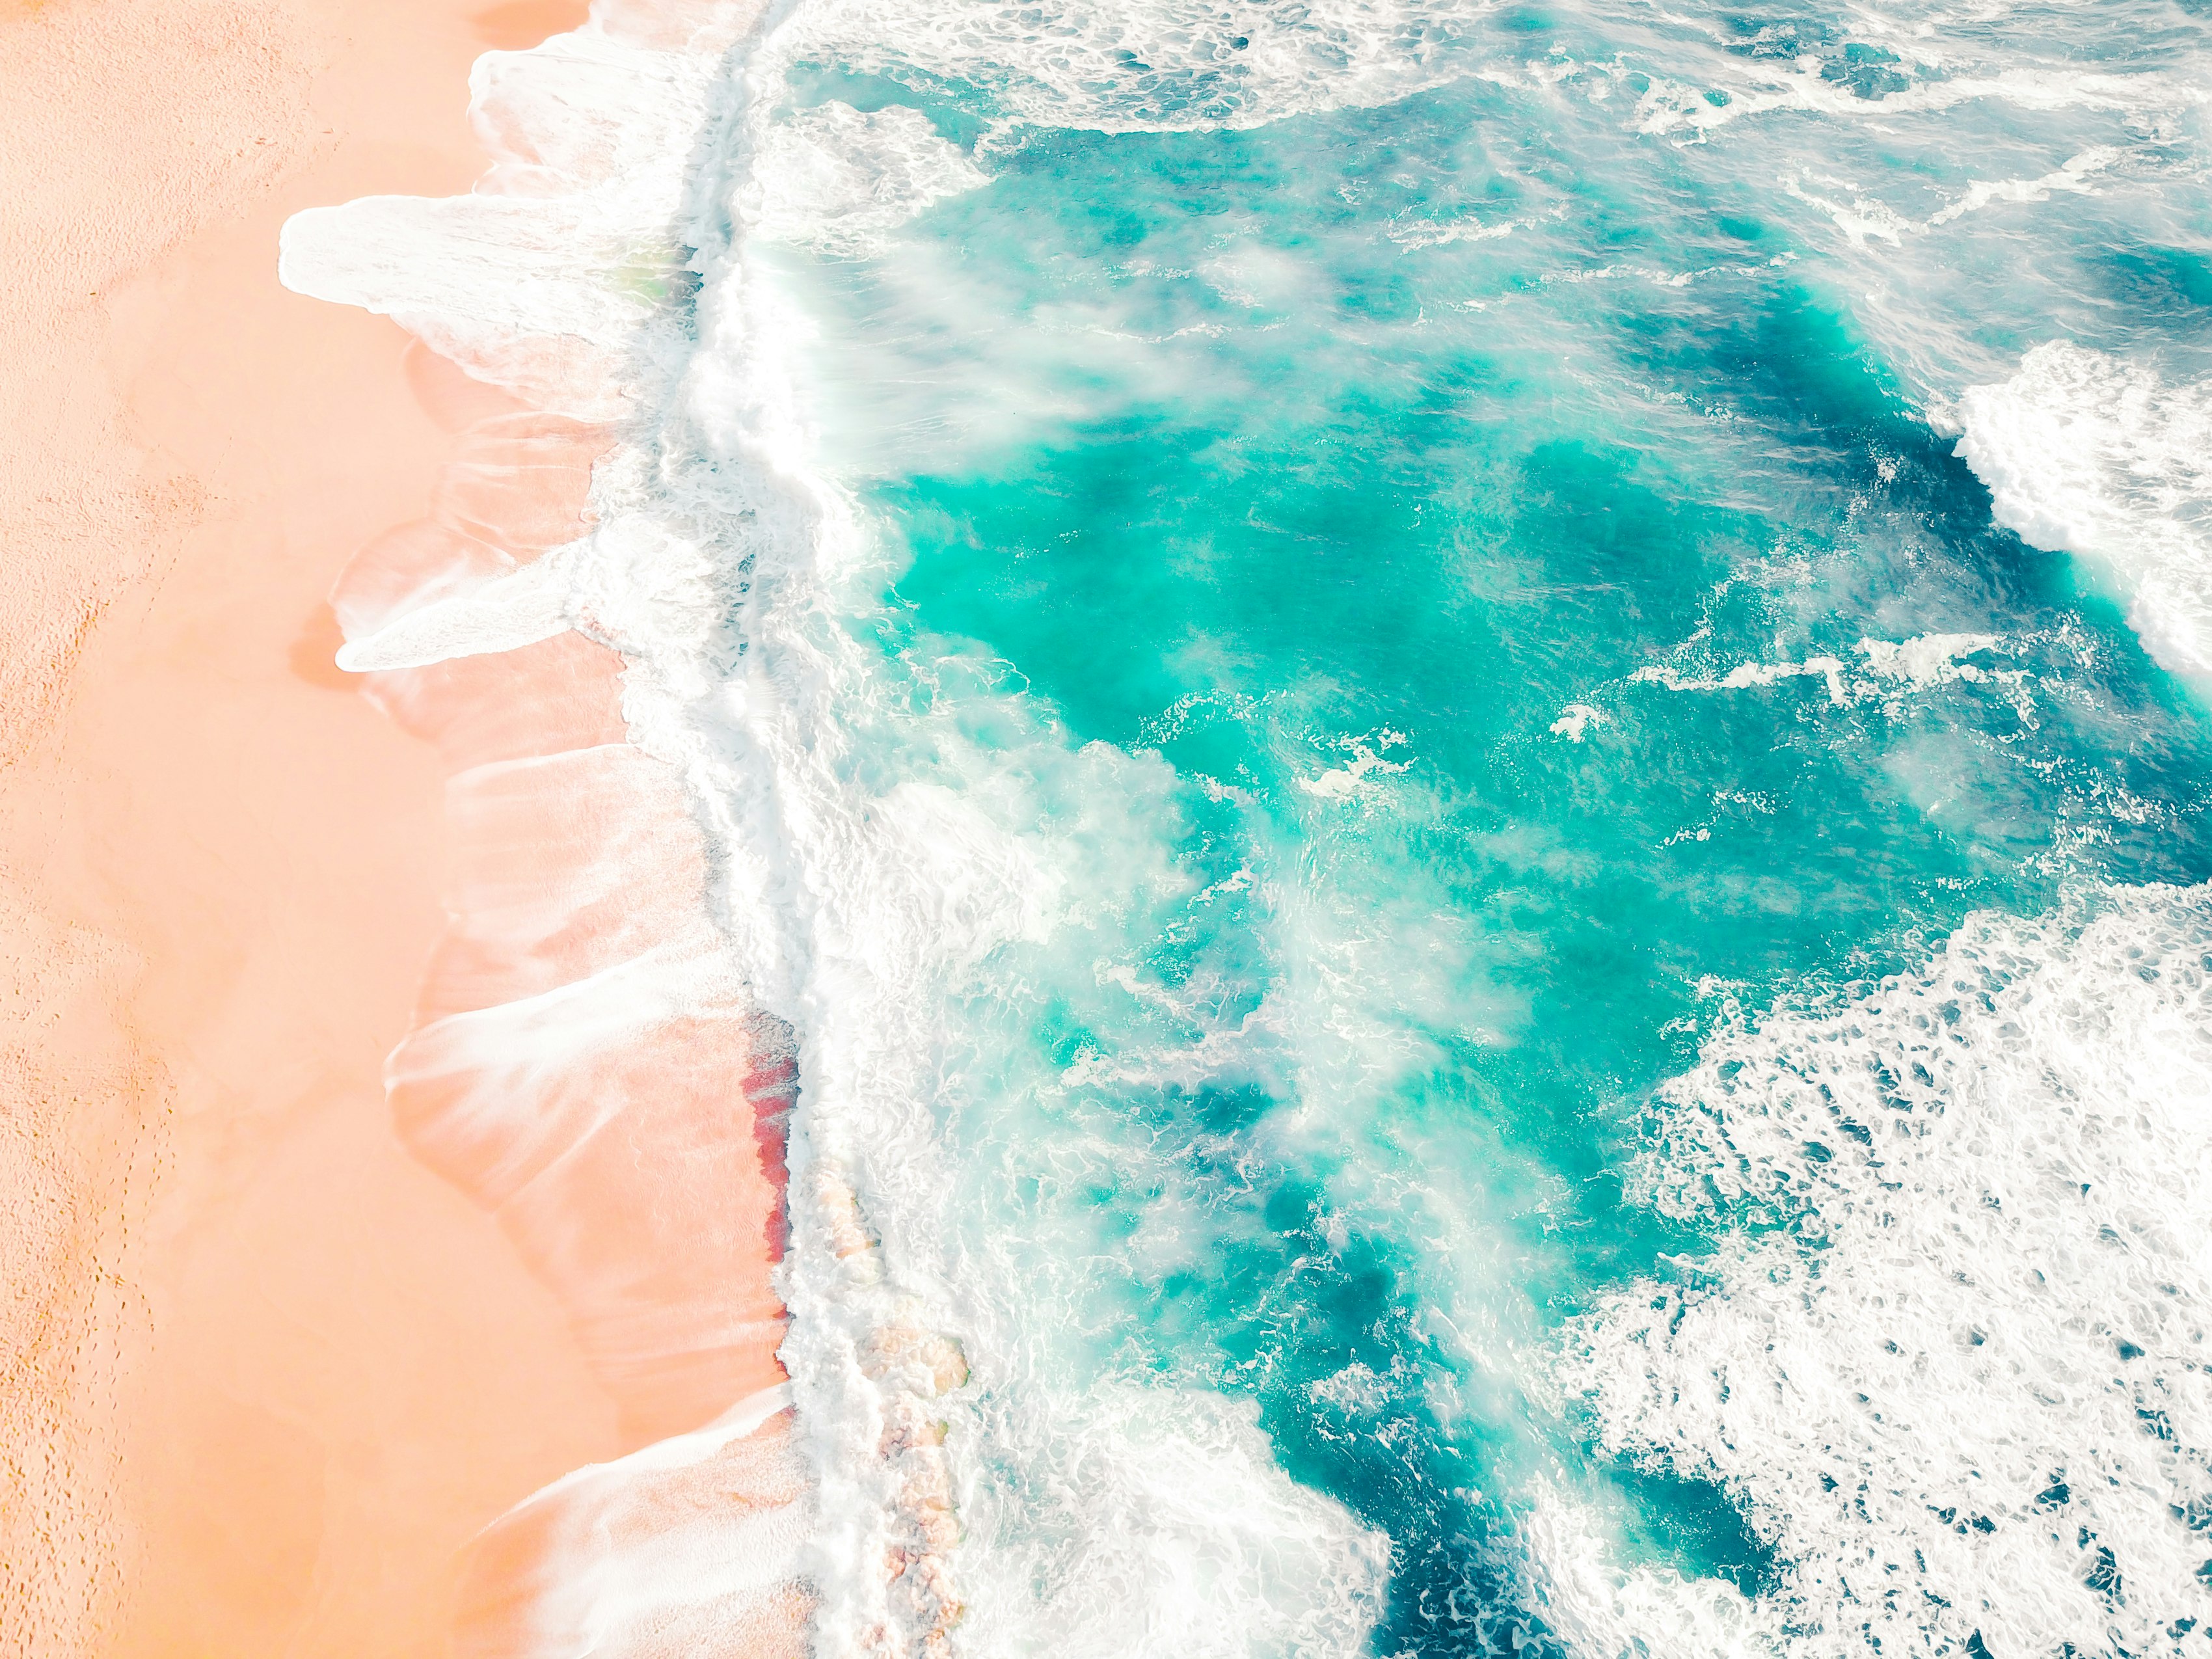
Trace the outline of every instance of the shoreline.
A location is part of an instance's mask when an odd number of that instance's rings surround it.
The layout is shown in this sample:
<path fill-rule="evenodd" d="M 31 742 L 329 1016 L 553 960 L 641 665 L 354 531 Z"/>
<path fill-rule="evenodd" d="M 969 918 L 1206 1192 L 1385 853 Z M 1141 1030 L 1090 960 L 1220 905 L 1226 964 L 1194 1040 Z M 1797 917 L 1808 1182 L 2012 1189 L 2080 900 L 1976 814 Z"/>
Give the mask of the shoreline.
<path fill-rule="evenodd" d="M 0 522 L 46 555 L 3 594 L 10 685 L 0 872 L 10 975 L 0 1175 L 10 1233 L 0 1328 L 8 1475 L 0 1620 L 9 1653 L 441 1653 L 461 1544 L 532 1490 L 622 1448 L 615 1413 L 559 1310 L 490 1218 L 410 1156 L 393 1132 L 380 1076 L 439 928 L 442 776 L 431 751 L 390 724 L 330 665 L 337 635 L 323 596 L 362 543 L 422 512 L 459 428 L 482 411 L 482 393 L 383 321 L 288 294 L 276 282 L 276 228 L 294 210 L 380 191 L 464 191 L 484 167 L 465 120 L 469 64 L 580 19 L 580 5 L 58 4 L 0 17 L 0 58 L 50 95 L 28 111 L 82 167 L 21 169 L 33 289 L 1 314 L 0 407 L 32 441 L 0 479 Z"/>
<path fill-rule="evenodd" d="M 471 81 L 488 170 L 467 195 L 344 198 L 287 221 L 277 276 L 303 295 L 392 316 L 496 393 L 457 437 L 425 514 L 365 544 L 332 593 L 340 654 L 399 726 L 434 742 L 447 768 L 448 925 L 432 955 L 410 1028 L 385 1070 L 398 1135 L 414 1154 L 485 1209 L 562 1309 L 593 1376 L 617 1408 L 620 1455 L 574 1468 L 501 1516 L 469 1549 L 454 1634 L 467 1652 L 524 1655 L 684 1642 L 768 1656 L 804 1654 L 816 1605 L 803 1559 L 815 1507 L 780 1350 L 789 1326 L 777 1273 L 785 1247 L 787 1131 L 799 1087 L 793 1032 L 761 1007 L 713 910 L 713 854 L 684 769 L 634 740 L 626 702 L 638 662 L 622 629 L 605 627 L 577 570 L 629 551 L 599 539 L 600 514 L 634 460 L 641 407 L 628 374 L 639 351 L 682 337 L 666 287 L 635 282 L 635 260 L 670 258 L 660 222 L 687 186 L 665 121 L 707 118 L 719 59 L 758 15 L 727 0 L 635 6 L 608 0 L 586 27 L 497 62 Z"/>

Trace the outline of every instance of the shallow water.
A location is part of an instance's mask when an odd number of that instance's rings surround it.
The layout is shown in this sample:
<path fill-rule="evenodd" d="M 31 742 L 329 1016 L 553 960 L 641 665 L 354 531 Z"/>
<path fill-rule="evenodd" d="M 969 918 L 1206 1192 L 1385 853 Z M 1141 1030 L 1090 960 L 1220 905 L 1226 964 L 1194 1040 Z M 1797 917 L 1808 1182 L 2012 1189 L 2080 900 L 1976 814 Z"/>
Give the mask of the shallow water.
<path fill-rule="evenodd" d="M 1738 1644 L 2028 1651 L 2179 1640 L 2204 1591 L 2191 1577 L 2022 1607 L 2035 1575 L 2097 1576 L 2087 1537 L 1929 1559 L 1960 1535 L 1931 1500 L 1872 1541 L 1776 1488 L 1805 1446 L 1744 1443 L 1654 1392 L 1765 1369 L 1765 1348 L 1721 1321 L 1699 1346 L 1626 1342 L 1651 1293 L 1723 1297 L 1737 1254 L 1778 1227 L 1838 1300 L 1933 1247 L 1908 1235 L 1884 1267 L 1777 1208 L 1655 1206 L 1623 1174 L 1652 1152 L 1654 1091 L 1742 1037 L 1743 1009 L 1864 1005 L 1978 910 L 2102 909 L 2109 887 L 2203 878 L 2206 740 L 2185 649 L 2153 659 L 2127 623 L 2130 573 L 2023 543 L 1958 447 L 1961 399 L 2054 338 L 2184 386 L 2205 369 L 2201 23 L 2164 6 L 1738 15 L 1590 7 L 1128 18 L 1042 70 L 1050 27 L 980 8 L 923 33 L 794 11 L 783 123 L 835 100 L 895 127 L 905 155 L 957 146 L 988 179 L 869 241 L 774 222 L 817 251 L 759 257 L 811 333 L 791 373 L 864 546 L 842 611 L 876 696 L 850 768 L 862 791 L 930 781 L 1040 866 L 1045 921 L 945 972 L 910 1096 L 939 1173 L 872 1167 L 868 1187 L 981 1361 L 957 1423 L 976 1650 L 1300 1651 L 1364 1640 L 1376 1653 Z M 1915 1492 L 1966 1407 L 1938 1393 L 1850 1462 L 1871 1488 Z M 2188 504 L 2136 502 L 2134 535 L 2171 534 L 2184 583 L 2203 580 L 2202 475 L 2166 465 Z M 1158 1488 L 1158 1436 L 1200 1443 L 1227 1516 Z M 1872 1329 L 1808 1316 L 1791 1370 L 1851 1373 Z M 2176 1070 L 2142 1086 L 2203 1094 L 2201 986 L 2191 981 Z M 2063 1415 L 2009 1425 L 2056 1466 L 2098 1455 Z M 2160 1475 L 2182 1497 L 2206 1482 L 2202 1422 Z M 2204 1406 L 2188 1342 L 2161 1382 Z M 2144 1524 L 2136 1553 L 2179 1555 L 2195 1541 Z M 2178 1123 L 2148 1157 L 2195 1156 L 2200 1132 Z M 1292 66 L 1237 72 L 1261 38 Z M 1313 1498 L 1272 1490 L 1259 1445 Z"/>
<path fill-rule="evenodd" d="M 960 1653 L 2149 1653 L 2202 1649 L 2212 1609 L 2212 1397 L 2204 1373 L 2212 1049 L 2206 1000 L 2212 365 L 2206 18 L 2182 3 L 1668 9 L 1643 4 L 871 8 L 794 0 L 724 60 L 634 357 L 641 435 L 594 485 L 604 527 L 574 559 L 569 612 L 629 655 L 632 729 L 684 769 L 720 853 L 719 910 L 757 995 L 798 1036 L 789 1364 L 826 1517 L 811 1557 L 824 1652 L 931 1623 L 877 1567 L 900 1499 L 875 1466 L 890 1395 L 868 1345 L 890 1328 L 956 1340 L 969 1377 L 936 1400 L 957 1503 Z M 849 1183 L 882 1266 L 858 1274 L 807 1192 Z"/>

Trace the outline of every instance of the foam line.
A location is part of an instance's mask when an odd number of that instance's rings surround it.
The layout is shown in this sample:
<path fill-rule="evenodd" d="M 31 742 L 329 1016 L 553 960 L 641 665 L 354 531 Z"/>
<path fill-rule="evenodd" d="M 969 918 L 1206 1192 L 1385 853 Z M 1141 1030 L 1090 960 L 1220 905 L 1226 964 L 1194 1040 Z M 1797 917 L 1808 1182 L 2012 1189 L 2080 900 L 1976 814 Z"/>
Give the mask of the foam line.
<path fill-rule="evenodd" d="M 457 1650 L 472 1659 L 659 1658 L 708 1652 L 746 1655 L 750 1659 L 797 1659 L 807 1651 L 793 1588 L 793 1564 L 809 1524 L 807 1480 L 790 1443 L 787 1388 L 754 1395 L 715 1425 L 658 1443 L 617 1462 L 579 1469 L 520 1504 L 475 1543 L 462 1580 Z"/>
<path fill-rule="evenodd" d="M 617 443 L 605 419 L 635 412 L 681 352 L 688 283 L 676 228 L 722 53 L 752 15 L 746 5 L 600 3 L 588 26 L 531 52 L 489 54 L 472 76 L 472 117 L 494 162 L 477 193 L 444 203 L 383 198 L 299 215 L 285 228 L 280 275 L 294 289 L 391 315 L 473 375 L 517 392 L 536 411 L 484 420 L 465 434 L 425 518 L 364 548 L 333 593 L 348 666 L 403 726 L 438 744 L 451 769 L 451 926 L 428 967 L 414 1028 L 386 1067 L 395 1123 L 414 1152 L 489 1210 L 562 1304 L 636 1451 L 529 1497 L 484 1536 L 471 1558 L 456 1638 L 464 1652 L 504 1655 L 802 1652 L 813 1598 L 799 1561 L 813 1513 L 775 1355 L 787 1320 L 772 1275 L 786 1244 L 786 1128 L 798 1087 L 789 1031 L 761 1012 L 708 911 L 708 850 L 680 771 L 630 743 L 621 654 L 578 634 L 574 567 L 599 533 L 598 481 Z"/>
<path fill-rule="evenodd" d="M 479 633 L 499 629 L 502 611 L 537 614 L 546 638 L 564 625 L 565 589 L 556 574 L 537 568 L 545 554 L 572 543 L 591 522 L 588 495 L 592 466 L 612 441 L 604 428 L 526 414 L 487 419 L 461 434 L 460 451 L 442 473 L 428 516 L 389 532 L 351 562 L 334 589 L 331 600 L 356 669 L 418 665 L 440 659 L 443 650 L 397 646 L 412 632 L 422 641 L 441 630 L 465 641 L 471 605 L 483 609 Z M 444 624 L 417 620 L 426 611 L 448 618 Z M 477 647 L 500 649 L 533 641 L 525 635 L 505 645 Z"/>
<path fill-rule="evenodd" d="M 542 561 L 479 585 L 471 592 L 413 608 L 405 616 L 362 640 L 349 639 L 336 657 L 337 666 L 349 672 L 362 672 L 421 666 L 463 656 L 510 651 L 569 630 L 568 586 L 561 572 Z"/>
<path fill-rule="evenodd" d="M 1387 1547 L 1340 1507 L 1289 1480 L 1249 1407 L 1201 1390 L 1027 1388 L 1047 1366 L 1026 1330 L 964 1294 L 944 1249 L 951 1194 L 929 1076 L 945 998 L 1006 943 L 1047 939 L 1066 914 L 1069 850 L 1017 830 L 1039 752 L 1000 753 L 945 720 L 884 738 L 903 691 L 844 626 L 875 573 L 854 505 L 816 467 L 793 371 L 805 324 L 779 293 L 775 239 L 842 255 L 872 250 L 930 201 L 988 184 L 986 168 L 909 113 L 793 106 L 787 72 L 826 40 L 863 70 L 893 33 L 906 52 L 983 68 L 1030 27 L 1015 8 L 886 15 L 809 0 L 757 19 L 748 8 L 601 6 L 577 40 L 480 70 L 476 116 L 499 156 L 485 191 L 456 204 L 374 202 L 294 221 L 284 247 L 288 282 L 397 317 L 469 371 L 605 437 L 573 538 L 521 556 L 465 489 L 361 577 L 358 625 L 380 698 L 454 757 L 455 927 L 391 1072 L 394 1109 L 411 1146 L 493 1210 L 562 1299 L 641 1441 L 692 1431 L 773 1376 L 746 1370 L 777 1290 L 789 1302 L 790 1429 L 814 1499 L 768 1609 L 809 1606 L 817 1651 L 883 1659 L 1015 1654 L 1356 1651 L 1380 1615 Z M 1016 111 L 1073 125 L 1224 125 L 1409 89 L 1449 70 L 1399 46 L 1418 21 L 1398 7 L 1300 21 L 1146 13 L 1077 31 L 1067 62 L 1010 94 Z M 671 1467 L 647 1456 L 525 1506 L 486 1550 L 485 1652 L 653 1651 L 648 1629 L 726 1646 L 674 1572 L 716 1583 L 708 1555 L 754 1546 L 727 1528 L 696 1532 Z M 486 596 L 527 568 L 568 592 L 564 617 L 619 658 L 628 757 L 615 763 L 588 691 L 600 671 L 544 639 L 502 655 L 419 659 L 489 641 Z M 1130 80 L 1127 40 L 1196 61 L 1232 106 Z M 514 661 L 526 702 L 579 741 L 558 748 L 501 709 L 454 713 L 443 700 L 497 694 L 495 663 Z M 781 1238 L 789 1245 L 772 1281 L 738 1248 Z M 1077 793 L 1115 800 L 1121 776 L 1103 770 Z M 629 1542 L 633 1518 L 651 1515 L 671 1529 Z M 1010 1468 L 1037 1503 L 1027 1511 L 1005 1491 Z"/>

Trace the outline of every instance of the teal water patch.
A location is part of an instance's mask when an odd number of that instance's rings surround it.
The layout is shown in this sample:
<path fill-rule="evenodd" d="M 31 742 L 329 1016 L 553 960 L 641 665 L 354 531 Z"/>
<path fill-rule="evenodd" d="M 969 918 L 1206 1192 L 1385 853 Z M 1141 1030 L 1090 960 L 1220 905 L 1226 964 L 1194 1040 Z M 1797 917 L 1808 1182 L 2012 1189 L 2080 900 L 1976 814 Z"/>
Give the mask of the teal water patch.
<path fill-rule="evenodd" d="M 1611 1520 L 1626 1559 L 1761 1592 L 1778 1563 L 1726 1492 L 1607 1455 L 1536 1381 L 1553 1334 L 1628 1280 L 1674 1275 L 1727 1221 L 1658 1215 L 1623 1188 L 1652 1090 L 1687 1068 L 1723 1011 L 1851 995 L 1917 962 L 1976 908 L 2036 915 L 2094 885 L 2204 880 L 2212 756 L 2201 710 L 2069 567 L 1992 524 L 1989 494 L 1954 451 L 1943 399 L 2054 333 L 2189 358 L 2201 255 L 2173 235 L 2176 135 L 2148 137 L 2126 90 L 1996 98 L 1835 16 L 1711 17 L 1675 40 L 1644 14 L 1530 7 L 1485 15 L 1451 35 L 1462 74 L 1380 106 L 1306 113 L 1243 131 L 1112 131 L 1002 121 L 989 84 L 884 61 L 799 77 L 797 99 L 917 106 L 993 175 L 989 187 L 939 204 L 880 258 L 785 264 L 813 319 L 807 387 L 833 468 L 858 496 L 884 562 L 881 611 L 858 621 L 917 702 L 1009 752 L 1044 734 L 1024 832 L 1080 843 L 1101 779 L 1120 780 L 1142 856 L 1103 844 L 1051 939 L 1006 947 L 945 1014 L 933 1105 L 958 1187 L 956 1255 L 1011 1261 L 1058 1379 L 1215 1389 L 1252 1400 L 1283 1467 L 1389 1536 L 1392 1572 L 1376 1654 L 1508 1651 L 1550 1640 L 1519 1534 L 1540 1487 L 1566 1486 Z M 2154 75 L 2199 34 L 2149 7 L 2106 40 L 2100 71 Z M 1019 1510 L 1023 1469 L 982 1469 Z"/>

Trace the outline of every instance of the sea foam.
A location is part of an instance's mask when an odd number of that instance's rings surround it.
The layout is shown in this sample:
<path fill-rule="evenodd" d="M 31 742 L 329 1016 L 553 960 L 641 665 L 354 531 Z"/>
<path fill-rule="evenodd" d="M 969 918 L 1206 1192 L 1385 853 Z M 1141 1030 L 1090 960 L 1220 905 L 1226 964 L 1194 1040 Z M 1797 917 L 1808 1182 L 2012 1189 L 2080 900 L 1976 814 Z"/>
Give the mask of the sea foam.
<path fill-rule="evenodd" d="M 1996 520 L 2034 546 L 2081 556 L 2098 583 L 2126 606 L 2130 623 L 2160 664 L 2203 686 L 2212 682 L 2212 382 L 2170 384 L 2149 366 L 2056 340 L 2030 350 L 2011 380 L 1966 391 L 1959 404 L 1964 431 L 1957 449 L 1990 491 Z"/>
<path fill-rule="evenodd" d="M 796 42 L 743 6 L 601 8 L 586 30 L 478 65 L 472 114 L 496 162 L 476 195 L 442 203 L 381 198 L 300 216 L 287 228 L 282 274 L 296 289 L 390 314 L 443 354 L 546 413 L 456 464 L 454 501 L 364 557 L 341 597 L 349 667 L 374 671 L 386 706 L 455 754 L 453 811 L 465 845 L 454 929 L 390 1074 L 401 1127 L 420 1154 L 496 1210 L 565 1301 L 604 1376 L 665 1438 L 532 1498 L 485 1537 L 468 1636 L 485 1652 L 642 1651 L 669 1632 L 773 1649 L 804 1616 L 817 1652 L 866 1654 L 969 1653 L 1294 1654 L 1342 1651 L 1375 1622 L 1386 1565 L 1381 1540 L 1281 1473 L 1251 1411 L 1200 1391 L 1042 1386 L 1021 1321 L 985 1310 L 943 1255 L 949 1199 L 928 1078 L 941 1001 L 989 952 L 1058 926 L 1068 857 L 970 800 L 1024 787 L 1019 772 L 942 722 L 913 732 L 844 621 L 874 605 L 872 547 L 847 498 L 815 470 L 794 386 L 804 328 L 756 243 L 863 252 L 933 199 L 987 182 L 974 163 L 907 112 L 780 102 Z M 724 1249 L 755 1223 L 734 1150 L 788 1116 L 788 1249 L 776 1280 L 793 1317 L 783 1346 L 805 1482 L 760 1477 L 778 1519 L 742 1523 L 701 1511 L 740 1441 L 769 1468 L 784 1416 L 701 1429 L 714 1380 L 764 1328 Z M 582 520 L 523 546 L 504 532 L 528 491 L 484 514 L 457 501 L 486 469 L 508 481 L 584 454 L 591 483 Z M 614 681 L 561 643 L 579 635 L 620 653 L 621 741 L 606 741 L 589 690 Z M 576 727 L 557 744 L 533 743 L 480 701 L 515 694 Z M 728 1183 L 734 1212 L 712 1214 L 714 1183 Z"/>
<path fill-rule="evenodd" d="M 1473 22 L 1494 8 L 1494 0 L 1331 0 L 1322 5 L 1276 6 L 1232 0 L 1149 0 L 1130 6 L 1048 10 L 988 0 L 890 9 L 845 0 L 815 0 L 793 13 L 785 43 L 794 57 L 825 58 L 922 84 L 977 91 L 1001 118 L 1046 127 L 1117 131 L 1245 129 L 1316 111 L 1383 104 L 1470 73 L 1476 62 L 1467 51 Z"/>
<path fill-rule="evenodd" d="M 391 314 L 469 369 L 568 422 L 501 434 L 427 523 L 368 562 L 342 603 L 349 655 L 399 716 L 453 745 L 464 854 L 455 935 L 392 1074 L 397 1109 L 418 1150 L 501 1212 L 651 1435 L 634 1456 L 570 1478 L 520 1507 L 486 1543 L 525 1557 L 501 1639 L 523 1653 L 682 1618 L 687 1639 L 752 1640 L 757 1621 L 811 1601 L 816 1650 L 841 1654 L 1322 1655 L 1358 1650 L 1385 1614 L 1389 1541 L 1283 1471 L 1253 1408 L 1208 1389 L 1102 1376 L 1050 1342 L 1018 1249 L 961 1225 L 944 1012 L 1006 954 L 1076 933 L 1099 886 L 1175 885 L 1136 819 L 1171 811 L 1164 762 L 1072 743 L 1030 707 L 994 708 L 989 732 L 875 641 L 887 563 L 858 504 L 817 461 L 789 248 L 838 259 L 877 253 L 931 204 L 990 187 L 993 149 L 1021 124 L 1118 131 L 1231 128 L 1393 98 L 1472 72 L 1468 8 L 1156 6 L 1059 19 L 983 3 L 902 13 L 819 0 L 758 15 L 747 5 L 598 8 L 590 28 L 479 67 L 474 110 L 496 164 L 477 194 L 439 204 L 385 198 L 295 220 L 283 270 L 295 287 Z M 2190 1325 L 2206 1297 L 2202 1258 L 2135 1193 L 2188 1205 L 2203 1181 L 2202 897 L 2114 896 L 2089 920 L 1972 923 L 1929 969 L 1843 1012 L 1729 1028 L 1669 1099 L 1647 1190 L 1672 1212 L 1741 1221 L 1695 1273 L 1607 1301 L 1571 1332 L 1558 1370 L 1606 1448 L 1721 1483 L 1777 1548 L 1779 1579 L 1762 1594 L 1608 1565 L 1593 1524 L 1565 1500 L 1535 1505 L 1528 1542 L 1552 1626 L 1589 1650 L 1845 1650 L 1869 1628 L 1924 1649 L 2155 1639 L 2197 1604 L 2189 1528 L 2209 1437 Z M 775 1313 L 730 1270 L 735 1236 L 776 1219 L 715 1207 L 789 1114 L 789 1243 L 779 1274 L 794 1416 L 748 1414 L 726 1363 Z M 1984 635 L 1861 641 L 1856 656 L 1652 677 L 1680 691 L 1817 679 L 1838 703 L 1980 678 Z M 1893 117 L 1966 101 L 2115 108 L 2142 88 L 1951 85 L 1886 108 L 1802 65 L 1729 117 L 1826 108 Z M 963 148 L 913 111 L 804 100 L 797 71 L 827 61 L 981 104 L 985 139 Z M 588 472 L 587 512 L 530 538 L 458 486 L 541 465 Z M 701 1514 L 734 1445 L 780 1513 L 758 1527 Z M 1304 781 L 1323 800 L 1363 799 L 1407 764 L 1346 743 L 1351 760 Z M 483 664 L 526 665 L 527 704 L 562 722 L 550 746 L 504 722 Z M 612 1192 L 647 1220 L 632 1232 L 586 1224 Z"/>
<path fill-rule="evenodd" d="M 625 445 L 613 418 L 635 417 L 681 365 L 689 325 L 684 199 L 712 118 L 722 54 L 753 17 L 749 6 L 599 6 L 591 24 L 529 53 L 488 55 L 473 76 L 471 116 L 495 163 L 476 194 L 441 203 L 386 197 L 301 215 L 285 227 L 280 274 L 295 289 L 387 313 L 471 374 L 519 394 L 537 412 L 485 420 L 466 434 L 425 518 L 364 548 L 332 597 L 347 642 L 340 659 L 403 724 L 438 742 L 449 763 L 450 926 L 431 961 L 412 1028 L 386 1067 L 396 1127 L 414 1153 L 496 1215 L 523 1258 L 556 1294 L 635 1451 L 528 1498 L 478 1540 L 459 1613 L 458 1639 L 477 1655 L 662 1654 L 674 1643 L 796 1655 L 813 1605 L 801 1564 L 814 1511 L 774 1352 L 786 1325 L 769 1273 L 783 1239 L 783 1138 L 795 1088 L 787 1030 L 762 1012 L 709 915 L 710 854 L 676 766 L 629 740 L 620 660 L 578 604 L 576 570 L 608 528 L 602 477 Z"/>
<path fill-rule="evenodd" d="M 1603 1447 L 1635 1461 L 1722 1486 L 1776 1553 L 1754 1620 L 1724 1596 L 1680 1651 L 1736 1651 L 1750 1640 L 1794 1654 L 2166 1652 L 2212 1614 L 2212 890 L 2151 888 L 2100 892 L 2073 914 L 2027 921 L 1986 913 L 1970 919 L 1927 964 L 1852 1002 L 1728 1023 L 1709 1040 L 1698 1068 L 1662 1089 L 1637 1188 L 1663 1214 L 1723 1228 L 1713 1249 L 1607 1297 L 1565 1334 L 1557 1375 Z M 1601 1588 L 1587 1651 L 1644 1651 L 1607 1614 Z M 1587 1567 L 1553 1570 L 1566 1601 Z"/>

